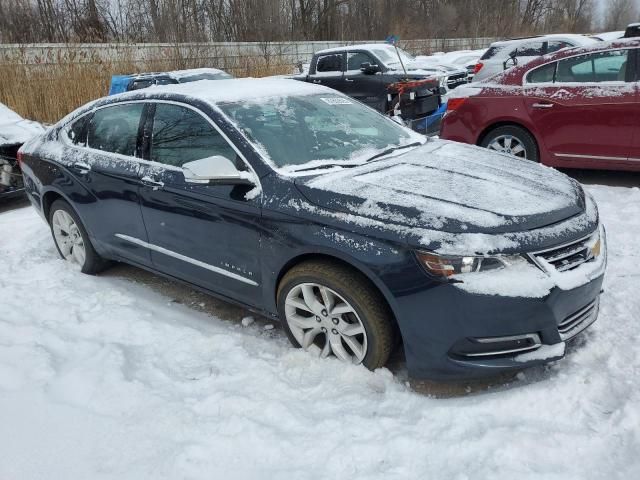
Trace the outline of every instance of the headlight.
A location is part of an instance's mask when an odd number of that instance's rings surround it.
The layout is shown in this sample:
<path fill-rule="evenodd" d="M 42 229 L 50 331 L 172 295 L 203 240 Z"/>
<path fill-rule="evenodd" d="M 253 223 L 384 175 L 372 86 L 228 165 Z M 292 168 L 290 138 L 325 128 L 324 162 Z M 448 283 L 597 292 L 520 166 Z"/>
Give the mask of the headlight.
<path fill-rule="evenodd" d="M 426 270 L 431 274 L 438 277 L 445 278 L 459 274 L 494 270 L 507 267 L 514 264 L 527 261 L 519 255 L 483 256 L 457 256 L 439 255 L 432 252 L 416 251 L 417 258 Z"/>

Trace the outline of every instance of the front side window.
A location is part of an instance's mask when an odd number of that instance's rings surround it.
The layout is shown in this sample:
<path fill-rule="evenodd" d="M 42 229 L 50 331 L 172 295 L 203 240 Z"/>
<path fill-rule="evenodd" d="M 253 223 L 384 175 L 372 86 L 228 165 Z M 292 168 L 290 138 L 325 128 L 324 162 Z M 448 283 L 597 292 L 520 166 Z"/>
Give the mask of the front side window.
<path fill-rule="evenodd" d="M 387 148 L 425 141 L 423 137 L 399 125 L 371 109 L 347 97 L 336 94 L 326 93 L 313 95 L 281 97 L 259 102 L 226 103 L 218 105 L 230 119 L 247 137 L 274 167 L 285 167 L 284 171 L 293 171 L 328 163 L 339 164 L 343 162 L 358 163 Z"/>
<path fill-rule="evenodd" d="M 527 76 L 527 83 L 550 83 L 554 81 L 554 77 L 557 63 L 553 61 L 553 63 L 541 66 L 530 72 Z"/>
<path fill-rule="evenodd" d="M 96 149 L 128 156 L 136 156 L 136 148 L 141 115 L 144 107 L 142 103 L 134 103 L 111 106 L 100 109 L 95 112 L 89 125 L 88 134 L 88 146 Z"/>
<path fill-rule="evenodd" d="M 559 61 L 556 76 L 556 83 L 561 82 L 572 83 L 616 81 L 625 81 L 627 64 L 628 50 L 612 50 L 614 51 L 601 52 L 583 55 L 578 56 Z"/>
<path fill-rule="evenodd" d="M 135 90 L 147 88 L 153 85 L 155 80 L 151 79 L 145 79 L 143 80 L 135 80 L 131 86 L 131 90 Z"/>
<path fill-rule="evenodd" d="M 569 47 L 572 47 L 572 45 L 564 41 L 549 41 L 548 44 L 547 50 L 547 54 L 549 53 L 553 53 L 561 49 Z"/>
<path fill-rule="evenodd" d="M 348 55 L 347 66 L 347 70 L 352 71 L 360 71 L 361 65 L 364 63 L 368 63 L 372 65 L 378 64 L 369 54 L 362 52 L 349 52 Z"/>
<path fill-rule="evenodd" d="M 316 71 L 321 73 L 328 72 L 341 72 L 342 70 L 343 54 L 332 54 L 330 55 L 323 55 L 318 58 L 317 63 Z"/>
<path fill-rule="evenodd" d="M 176 105 L 158 103 L 156 108 L 152 133 L 151 150 L 151 160 L 165 164 L 180 167 L 185 163 L 216 155 L 220 155 L 234 161 L 236 157 L 235 151 L 222 136 L 202 115 L 191 109 Z"/>
<path fill-rule="evenodd" d="M 525 44 L 517 48 L 509 53 L 509 56 L 524 57 L 539 56 L 543 55 L 543 46 L 542 42 L 533 42 L 535 43 Z"/>

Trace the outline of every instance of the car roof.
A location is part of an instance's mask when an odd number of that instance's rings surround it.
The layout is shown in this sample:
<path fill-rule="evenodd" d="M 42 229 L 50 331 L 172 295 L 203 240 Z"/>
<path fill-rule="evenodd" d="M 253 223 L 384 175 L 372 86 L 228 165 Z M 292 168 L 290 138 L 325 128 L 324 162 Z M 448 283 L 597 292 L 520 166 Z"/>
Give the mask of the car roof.
<path fill-rule="evenodd" d="M 387 43 L 381 43 L 377 43 L 357 44 L 344 46 L 325 49 L 314 52 L 317 54 L 340 53 L 347 51 L 354 50 L 367 50 L 385 48 L 394 48 L 393 46 Z"/>
<path fill-rule="evenodd" d="M 206 74 L 214 74 L 227 73 L 222 70 L 214 68 L 199 68 L 195 69 L 191 69 L 179 70 L 163 72 L 153 72 L 132 74 L 131 77 L 137 80 L 148 78 L 163 77 L 169 77 L 177 80 L 195 75 Z"/>
<path fill-rule="evenodd" d="M 95 107 L 110 103 L 110 99 L 117 101 L 145 99 L 174 99 L 202 101 L 211 105 L 220 103 L 246 101 L 256 101 L 278 97 L 303 96 L 323 93 L 334 96 L 343 94 L 323 86 L 291 79 L 269 78 L 243 78 L 239 79 L 207 80 L 195 82 L 157 86 L 131 91 L 105 98 L 93 105 Z"/>
<path fill-rule="evenodd" d="M 535 58 L 530 61 L 512 68 L 500 74 L 506 81 L 506 83 L 515 78 L 519 78 L 520 74 L 530 70 L 540 65 L 572 56 L 611 50 L 619 48 L 625 48 L 640 47 L 640 38 L 631 38 L 627 39 L 620 39 L 607 42 L 603 42 L 599 41 L 593 45 L 573 47 L 560 50 L 556 52 Z M 493 80 L 497 83 L 502 83 L 499 81 Z"/>
<path fill-rule="evenodd" d="M 584 45 L 598 42 L 598 40 L 579 34 L 547 34 L 549 35 L 544 35 L 521 38 L 499 41 L 491 43 L 491 47 L 495 47 L 516 45 L 525 43 L 529 43 L 533 41 L 563 40 L 573 40 Z"/>

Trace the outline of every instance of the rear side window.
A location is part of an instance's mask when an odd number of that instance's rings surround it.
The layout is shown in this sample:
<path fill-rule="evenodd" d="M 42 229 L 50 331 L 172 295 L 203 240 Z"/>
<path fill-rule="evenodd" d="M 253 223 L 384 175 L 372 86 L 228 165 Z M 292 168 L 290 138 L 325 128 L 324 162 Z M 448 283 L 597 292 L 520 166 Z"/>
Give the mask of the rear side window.
<path fill-rule="evenodd" d="M 200 114 L 188 108 L 170 104 L 157 104 L 154 119 L 151 148 L 151 160 L 165 164 L 180 167 L 185 163 L 217 155 L 221 155 L 235 162 L 236 152 L 218 131 Z"/>
<path fill-rule="evenodd" d="M 528 74 L 526 79 L 527 83 L 550 83 L 554 81 L 554 77 L 557 63 L 555 62 L 550 64 L 544 65 L 535 69 Z"/>
<path fill-rule="evenodd" d="M 579 56 L 559 61 L 555 81 L 569 83 L 617 81 L 625 81 L 626 77 L 628 50 L 615 50 L 613 51 L 601 52 Z"/>
<path fill-rule="evenodd" d="M 116 105 L 100 109 L 95 112 L 88 128 L 88 146 L 92 148 L 109 152 L 130 156 L 136 156 L 136 149 L 140 120 L 143 109 L 143 103 Z"/>
<path fill-rule="evenodd" d="M 492 46 L 488 48 L 488 49 L 480 58 L 480 60 L 487 60 L 495 56 L 498 52 L 504 48 L 503 46 Z"/>
<path fill-rule="evenodd" d="M 320 56 L 317 61 L 316 72 L 342 72 L 343 54 L 333 54 L 329 55 Z"/>
<path fill-rule="evenodd" d="M 87 114 L 76 120 L 69 126 L 66 132 L 67 138 L 75 145 L 82 146 L 86 146 L 87 138 L 87 133 L 89 122 L 91 118 L 91 114 Z"/>

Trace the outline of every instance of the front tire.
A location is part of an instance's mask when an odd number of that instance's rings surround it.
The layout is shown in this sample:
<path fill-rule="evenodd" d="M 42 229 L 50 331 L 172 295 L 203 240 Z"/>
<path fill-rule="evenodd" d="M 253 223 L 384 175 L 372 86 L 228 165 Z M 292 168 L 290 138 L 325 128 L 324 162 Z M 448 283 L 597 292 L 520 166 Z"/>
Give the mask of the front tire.
<path fill-rule="evenodd" d="M 61 257 L 78 267 L 82 273 L 89 274 L 94 274 L 99 272 L 106 266 L 106 262 L 100 257 L 91 244 L 89 237 L 80 219 L 73 209 L 65 200 L 57 199 L 51 206 L 49 213 L 49 222 L 56 247 Z"/>
<path fill-rule="evenodd" d="M 496 151 L 509 154 L 517 157 L 535 162 L 539 162 L 539 154 L 537 145 L 535 139 L 528 131 L 521 127 L 513 125 L 507 125 L 495 128 L 487 133 L 480 144 L 480 146 Z"/>
<path fill-rule="evenodd" d="M 340 264 L 328 261 L 309 261 L 298 265 L 285 274 L 278 288 L 278 311 L 288 338 L 295 347 L 303 349 L 321 357 L 334 356 L 345 362 L 363 365 L 371 370 L 382 367 L 387 363 L 395 342 L 392 316 L 380 293 L 361 274 Z"/>

